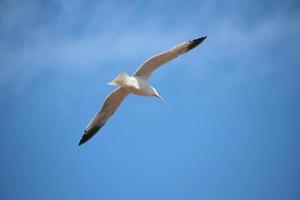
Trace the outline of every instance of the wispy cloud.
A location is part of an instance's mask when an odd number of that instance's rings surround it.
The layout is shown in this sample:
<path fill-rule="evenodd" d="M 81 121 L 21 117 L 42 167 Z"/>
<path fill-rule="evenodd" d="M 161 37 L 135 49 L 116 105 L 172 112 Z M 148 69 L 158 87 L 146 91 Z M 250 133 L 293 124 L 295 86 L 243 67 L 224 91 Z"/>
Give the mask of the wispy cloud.
<path fill-rule="evenodd" d="M 24 86 L 29 81 L 42 69 L 51 67 L 52 68 L 81 71 L 98 70 L 108 62 L 112 62 L 116 60 L 131 60 L 145 58 L 137 55 L 151 55 L 174 45 L 178 42 L 205 34 L 209 34 L 209 41 L 202 57 L 204 64 L 209 64 L 213 62 L 222 62 L 234 59 L 238 62 L 256 65 L 258 58 L 266 62 L 272 62 L 273 54 L 281 54 L 275 48 L 287 49 L 291 52 L 283 54 L 284 59 L 295 60 L 299 49 L 293 40 L 297 40 L 300 32 L 299 24 L 299 14 L 290 11 L 291 5 L 283 8 L 275 7 L 271 8 L 271 13 L 263 14 L 266 10 L 264 5 L 250 5 L 253 10 L 247 13 L 248 8 L 238 5 L 232 8 L 227 7 L 235 4 L 235 0 L 226 4 L 224 9 L 219 8 L 219 3 L 203 2 L 201 7 L 197 4 L 190 6 L 182 4 L 182 10 L 177 10 L 170 6 L 168 12 L 161 12 L 166 10 L 165 5 L 157 2 L 145 5 L 147 3 L 138 3 L 131 5 L 113 1 L 95 2 L 88 4 L 84 1 L 77 1 L 54 1 L 46 3 L 39 1 L 32 1 L 32 3 L 18 3 L 14 1 L 2 1 L 0 26 L 2 31 L 0 39 L 2 44 L 0 48 L 1 68 L 1 88 L 16 88 Z M 263 58 L 258 54 L 269 55 L 269 59 Z M 241 8 L 245 13 L 237 12 Z M 253 13 L 258 14 L 259 20 Z M 148 15 L 154 12 L 158 14 Z M 274 57 L 279 61 L 280 57 Z"/>

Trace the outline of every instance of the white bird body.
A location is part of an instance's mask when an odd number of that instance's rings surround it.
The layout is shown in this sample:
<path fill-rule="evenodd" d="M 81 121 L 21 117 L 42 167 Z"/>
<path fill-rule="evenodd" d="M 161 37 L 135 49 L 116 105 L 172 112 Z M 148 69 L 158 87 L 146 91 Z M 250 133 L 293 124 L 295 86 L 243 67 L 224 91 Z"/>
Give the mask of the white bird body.
<path fill-rule="evenodd" d="M 158 93 L 155 88 L 148 83 L 148 80 L 143 77 L 139 76 L 130 76 L 128 75 L 124 72 L 122 72 L 111 82 L 108 84 L 111 85 L 118 86 L 123 88 L 128 92 L 136 95 L 147 96 L 154 96 L 159 98 L 162 99 L 162 98 Z"/>
<path fill-rule="evenodd" d="M 127 95 L 131 93 L 136 95 L 147 96 L 152 96 L 157 97 L 162 100 L 162 97 L 158 93 L 156 89 L 147 82 L 151 74 L 160 66 L 175 58 L 180 55 L 185 53 L 199 45 L 207 37 L 203 37 L 184 42 L 160 54 L 154 56 L 145 61 L 133 74 L 134 75 L 130 76 L 124 72 L 120 73 L 109 85 L 119 86 L 105 98 L 104 102 L 99 110 L 88 124 L 80 141 L 79 145 L 83 144 L 96 134 L 98 131 L 107 121 L 120 105 L 123 100 Z"/>

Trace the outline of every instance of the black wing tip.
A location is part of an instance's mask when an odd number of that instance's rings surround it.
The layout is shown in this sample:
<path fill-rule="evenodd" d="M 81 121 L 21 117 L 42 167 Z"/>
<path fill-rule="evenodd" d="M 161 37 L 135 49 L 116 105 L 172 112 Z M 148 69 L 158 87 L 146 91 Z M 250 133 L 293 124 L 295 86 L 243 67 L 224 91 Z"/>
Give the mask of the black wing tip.
<path fill-rule="evenodd" d="M 80 140 L 79 145 L 78 143 L 79 146 L 83 144 L 88 141 L 91 137 L 90 137 L 85 133 L 87 132 L 85 132 Z"/>
<path fill-rule="evenodd" d="M 188 47 L 188 50 L 190 50 L 196 47 L 204 41 L 207 37 L 208 36 L 203 36 L 205 37 L 198 38 L 190 41 L 190 43 Z"/>
<path fill-rule="evenodd" d="M 102 126 L 98 127 L 94 127 L 90 130 L 89 131 L 85 130 L 83 135 L 78 145 L 80 146 L 81 145 L 85 143 L 91 138 L 95 135 Z"/>
<path fill-rule="evenodd" d="M 80 146 L 80 145 L 84 144 L 87 140 L 84 139 L 84 135 L 83 135 L 78 145 Z"/>

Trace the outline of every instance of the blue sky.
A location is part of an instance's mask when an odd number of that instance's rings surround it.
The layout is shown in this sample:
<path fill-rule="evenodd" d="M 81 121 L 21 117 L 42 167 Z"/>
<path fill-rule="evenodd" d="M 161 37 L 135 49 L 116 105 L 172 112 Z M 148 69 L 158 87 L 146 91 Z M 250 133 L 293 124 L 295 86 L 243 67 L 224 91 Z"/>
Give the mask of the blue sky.
<path fill-rule="evenodd" d="M 78 0 L 46 1 L 30 0 L 26 1 L 2 0 L 0 4 L 0 101 L 1 111 L 0 120 L 2 131 L 0 143 L 0 199 L 108 199 L 201 199 L 212 200 L 223 199 L 266 200 L 286 199 L 293 200 L 300 199 L 300 103 L 300 38 L 300 1 L 235 0 L 223 1 L 108 1 L 88 1 Z M 116 113 L 94 138 L 81 147 L 77 145 L 85 127 L 100 105 L 103 99 L 113 88 L 107 85 L 120 71 L 131 73 L 146 59 L 183 41 L 205 35 L 209 36 L 201 46 L 169 63 L 155 73 L 150 81 L 164 97 L 164 101 L 130 95 Z"/>

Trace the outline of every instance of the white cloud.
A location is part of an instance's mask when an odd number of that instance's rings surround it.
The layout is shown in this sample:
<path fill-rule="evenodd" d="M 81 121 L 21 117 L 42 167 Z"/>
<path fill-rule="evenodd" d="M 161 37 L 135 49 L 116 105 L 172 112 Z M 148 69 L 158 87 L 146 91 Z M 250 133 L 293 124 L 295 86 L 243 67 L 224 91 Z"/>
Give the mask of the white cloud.
<path fill-rule="evenodd" d="M 112 62 L 129 60 L 133 62 L 142 62 L 145 57 L 164 50 L 181 41 L 207 33 L 208 35 L 205 51 L 201 51 L 201 58 L 203 65 L 209 65 L 214 62 L 218 63 L 234 59 L 241 63 L 256 63 L 254 59 L 260 54 L 270 56 L 263 61 L 268 63 L 272 56 L 267 52 L 275 48 L 278 41 L 286 36 L 296 37 L 299 33 L 299 15 L 293 16 L 284 12 L 271 14 L 256 21 L 250 30 L 247 26 L 240 26 L 236 21 L 234 16 L 239 17 L 236 13 L 224 12 L 218 9 L 218 3 L 202 2 L 208 6 L 203 6 L 196 9 L 185 5 L 179 13 L 173 13 L 153 12 L 157 8 L 162 9 L 155 3 L 150 5 L 148 10 L 139 4 L 119 4 L 113 1 L 97 2 L 90 6 L 81 1 L 59 1 L 49 4 L 34 1 L 22 4 L 11 1 L 3 1 L 0 25 L 5 30 L 3 38 L 0 38 L 3 44 L 0 48 L 1 79 L 0 84 L 2 88 L 12 87 L 12 91 L 24 87 L 41 69 L 49 67 L 61 70 L 76 70 L 84 72 L 90 70 L 98 70 L 108 62 Z M 288 42 L 292 42 L 290 38 L 286 38 Z M 198 13 L 193 12 L 198 9 Z M 239 13 L 241 17 L 244 13 Z M 194 9 L 189 13 L 190 9 Z"/>

